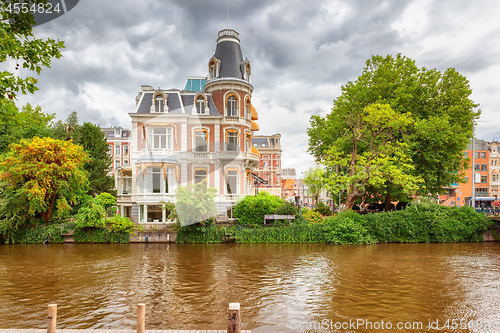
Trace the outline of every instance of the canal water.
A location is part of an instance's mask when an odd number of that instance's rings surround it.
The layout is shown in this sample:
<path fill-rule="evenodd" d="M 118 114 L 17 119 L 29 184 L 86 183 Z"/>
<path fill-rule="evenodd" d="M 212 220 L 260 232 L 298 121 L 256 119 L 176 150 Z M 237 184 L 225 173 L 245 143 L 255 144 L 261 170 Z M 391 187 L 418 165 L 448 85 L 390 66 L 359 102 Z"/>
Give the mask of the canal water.
<path fill-rule="evenodd" d="M 146 303 L 146 329 L 225 329 L 229 302 L 241 302 L 243 328 L 261 332 L 313 332 L 500 332 L 500 243 L 463 243 L 458 244 L 383 244 L 367 246 L 338 246 L 319 244 L 259 244 L 255 245 L 223 244 L 218 245 L 156 244 L 91 245 L 87 244 L 17 245 L 0 246 L 0 328 L 45 328 L 47 304 L 58 303 L 58 328 L 134 329 L 136 303 Z"/>

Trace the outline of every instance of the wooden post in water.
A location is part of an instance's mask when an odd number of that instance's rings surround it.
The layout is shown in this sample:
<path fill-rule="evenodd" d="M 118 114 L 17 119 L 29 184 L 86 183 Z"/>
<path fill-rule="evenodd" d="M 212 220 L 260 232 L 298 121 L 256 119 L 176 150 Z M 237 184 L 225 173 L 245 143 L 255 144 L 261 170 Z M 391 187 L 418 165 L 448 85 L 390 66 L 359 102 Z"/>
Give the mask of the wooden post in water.
<path fill-rule="evenodd" d="M 137 305 L 137 333 L 145 333 L 145 306 L 147 306 L 143 303 L 141 303 Z"/>
<path fill-rule="evenodd" d="M 48 307 L 47 327 L 47 333 L 56 333 L 57 312 L 57 305 L 55 304 L 49 304 Z"/>
<path fill-rule="evenodd" d="M 240 303 L 230 303 L 229 306 L 229 314 L 228 319 L 229 317 L 227 333 L 240 333 L 241 331 L 241 326 L 240 307 Z"/>

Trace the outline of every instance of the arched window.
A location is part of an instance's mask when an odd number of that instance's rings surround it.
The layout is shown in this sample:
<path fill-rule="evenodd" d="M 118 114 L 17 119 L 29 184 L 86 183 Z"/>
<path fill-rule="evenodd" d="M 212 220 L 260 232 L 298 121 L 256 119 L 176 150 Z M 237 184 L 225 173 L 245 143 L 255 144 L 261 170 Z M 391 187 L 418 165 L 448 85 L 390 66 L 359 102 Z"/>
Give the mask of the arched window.
<path fill-rule="evenodd" d="M 164 112 L 164 98 L 162 94 L 158 94 L 155 99 L 155 112 Z"/>
<path fill-rule="evenodd" d="M 236 117 L 238 114 L 237 101 L 236 97 L 232 96 L 230 96 L 227 100 L 227 106 L 226 104 L 227 112 L 227 116 L 234 117 Z"/>
<path fill-rule="evenodd" d="M 201 96 L 199 96 L 196 101 L 197 114 L 204 114 L 205 112 L 205 99 Z"/>
<path fill-rule="evenodd" d="M 251 119 L 251 106 L 250 99 L 248 99 L 246 100 L 245 109 L 245 115 L 246 119 Z"/>

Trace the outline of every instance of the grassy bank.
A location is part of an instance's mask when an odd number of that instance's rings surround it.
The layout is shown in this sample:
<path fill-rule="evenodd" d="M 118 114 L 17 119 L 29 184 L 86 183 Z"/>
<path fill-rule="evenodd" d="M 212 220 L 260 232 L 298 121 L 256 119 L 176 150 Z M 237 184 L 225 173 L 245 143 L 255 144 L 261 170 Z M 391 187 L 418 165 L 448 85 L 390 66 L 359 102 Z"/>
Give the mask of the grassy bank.
<path fill-rule="evenodd" d="M 312 224 L 302 220 L 296 221 L 292 226 L 275 226 L 271 227 L 259 225 L 237 226 L 226 228 L 214 225 L 184 228 L 179 233 L 178 242 L 189 243 L 221 243 L 228 238 L 232 238 L 237 243 L 312 243 L 353 244 L 438 242 L 442 243 L 451 242 L 475 242 L 483 240 L 482 235 L 493 223 L 485 216 L 476 212 L 471 207 L 447 207 L 434 204 L 419 204 L 410 206 L 404 210 L 392 212 L 363 215 L 353 212 L 346 212 L 328 218 L 321 223 Z"/>
<path fill-rule="evenodd" d="M 3 235 L 4 242 L 7 244 L 12 244 L 16 243 L 21 244 L 35 244 L 43 243 L 48 240 L 51 243 L 63 243 L 65 239 L 61 235 L 61 230 L 64 234 L 69 229 L 63 224 L 48 224 L 50 225 L 41 224 L 34 226 L 27 226 L 18 228 L 18 229 L 9 231 L 6 235 Z M 114 232 L 108 229 L 86 228 L 74 230 L 73 237 L 76 243 L 129 243 L 129 232 Z"/>

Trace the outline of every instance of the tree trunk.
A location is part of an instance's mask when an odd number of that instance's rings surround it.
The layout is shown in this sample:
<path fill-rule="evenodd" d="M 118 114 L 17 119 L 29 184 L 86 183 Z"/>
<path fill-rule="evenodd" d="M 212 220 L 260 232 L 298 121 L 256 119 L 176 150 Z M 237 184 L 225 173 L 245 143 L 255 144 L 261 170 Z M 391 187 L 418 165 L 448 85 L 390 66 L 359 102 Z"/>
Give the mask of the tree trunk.
<path fill-rule="evenodd" d="M 356 199 L 358 198 L 358 194 L 356 193 L 351 193 L 347 195 L 346 205 L 345 203 L 344 211 L 352 210 L 352 208 Z"/>
<path fill-rule="evenodd" d="M 391 197 L 392 196 L 388 193 L 385 198 L 385 210 L 386 212 L 390 211 L 392 207 Z"/>
<path fill-rule="evenodd" d="M 56 196 L 57 195 L 52 195 L 49 200 L 49 203 L 48 208 L 46 211 L 42 212 L 42 217 L 45 222 L 48 222 L 51 216 L 54 202 L 55 202 Z"/>

